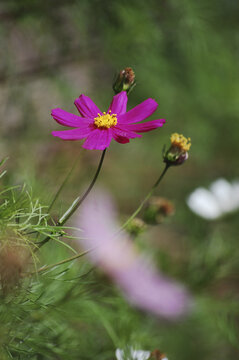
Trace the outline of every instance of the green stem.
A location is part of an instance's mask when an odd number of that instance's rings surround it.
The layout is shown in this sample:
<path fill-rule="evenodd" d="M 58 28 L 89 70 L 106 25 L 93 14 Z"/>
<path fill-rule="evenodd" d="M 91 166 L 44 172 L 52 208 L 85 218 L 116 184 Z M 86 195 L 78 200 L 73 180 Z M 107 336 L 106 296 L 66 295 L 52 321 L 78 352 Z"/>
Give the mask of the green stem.
<path fill-rule="evenodd" d="M 92 189 L 96 181 L 101 170 L 105 155 L 106 151 L 106 148 L 102 153 L 99 164 L 93 179 L 85 192 L 82 196 L 77 198 L 72 204 L 58 221 L 56 225 L 57 226 L 61 226 L 65 224 L 65 223 L 73 214 L 79 207 L 81 205 Z M 37 249 L 41 247 L 50 240 L 51 236 L 48 236 L 40 242 Z"/>
<path fill-rule="evenodd" d="M 30 275 L 34 275 L 34 274 L 43 272 L 44 271 L 48 270 L 55 267 L 56 266 L 62 265 L 66 263 L 70 262 L 83 256 L 87 254 L 90 250 L 88 250 L 81 253 L 79 253 L 71 257 L 58 262 L 57 263 L 46 266 L 44 266 L 38 269 L 34 272 L 30 273 Z"/>
<path fill-rule="evenodd" d="M 139 206 L 134 212 L 127 220 L 122 226 L 121 229 L 125 229 L 128 225 L 138 214 L 141 210 L 145 204 L 153 194 L 155 190 L 163 178 L 167 171 L 170 166 L 171 165 L 166 164 L 164 169 L 163 171 L 153 186 L 144 199 L 140 204 Z"/>
<path fill-rule="evenodd" d="M 49 214 L 54 204 L 58 198 L 60 194 L 67 182 L 76 166 L 79 157 L 78 156 L 74 163 L 72 167 L 69 172 L 65 178 L 63 182 L 59 188 L 53 199 L 48 208 L 48 214 Z"/>
<path fill-rule="evenodd" d="M 93 179 L 89 186 L 83 195 L 75 200 L 72 205 L 68 209 L 59 220 L 57 224 L 58 226 L 62 226 L 73 214 L 79 207 L 81 205 L 92 189 L 96 181 L 101 170 L 105 155 L 106 150 L 107 149 L 103 150 L 100 160 L 97 170 Z"/>

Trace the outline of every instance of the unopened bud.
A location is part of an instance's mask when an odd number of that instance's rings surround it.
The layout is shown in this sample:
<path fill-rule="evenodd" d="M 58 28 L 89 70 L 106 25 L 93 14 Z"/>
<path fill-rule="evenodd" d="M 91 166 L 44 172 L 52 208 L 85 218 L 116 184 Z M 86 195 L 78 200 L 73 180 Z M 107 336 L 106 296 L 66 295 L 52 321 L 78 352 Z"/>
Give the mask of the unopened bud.
<path fill-rule="evenodd" d="M 171 141 L 171 145 L 170 147 L 163 155 L 164 162 L 170 166 L 171 165 L 180 165 L 184 163 L 188 158 L 188 152 L 191 146 L 191 140 L 189 137 L 188 139 L 184 137 L 184 136 L 177 133 L 173 133 L 175 134 L 172 134 L 170 139 Z"/>
<path fill-rule="evenodd" d="M 146 225 L 144 221 L 142 219 L 138 218 L 133 218 L 135 219 L 131 220 L 126 229 L 129 234 L 135 237 L 139 235 L 141 233 L 146 229 Z"/>
<path fill-rule="evenodd" d="M 132 68 L 128 67 L 126 67 L 126 68 L 120 71 L 113 85 L 113 89 L 116 95 L 122 91 L 127 91 L 128 94 L 133 88 L 136 85 L 135 80 L 135 74 Z"/>
<path fill-rule="evenodd" d="M 160 197 L 152 197 L 149 201 L 145 210 L 143 217 L 146 223 L 152 224 L 154 225 L 162 223 L 165 218 L 174 214 L 175 209 L 173 203 L 168 200 L 168 199 Z"/>

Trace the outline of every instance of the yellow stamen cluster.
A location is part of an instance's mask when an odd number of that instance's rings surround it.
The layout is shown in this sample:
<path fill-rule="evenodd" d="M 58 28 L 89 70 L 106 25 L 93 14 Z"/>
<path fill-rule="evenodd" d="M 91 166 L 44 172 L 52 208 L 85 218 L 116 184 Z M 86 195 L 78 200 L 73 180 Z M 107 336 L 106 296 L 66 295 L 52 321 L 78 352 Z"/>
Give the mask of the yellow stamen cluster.
<path fill-rule="evenodd" d="M 186 152 L 190 149 L 191 145 L 191 139 L 189 138 L 185 138 L 182 134 L 174 133 L 173 133 L 170 138 L 172 145 L 179 147 L 181 150 Z"/>
<path fill-rule="evenodd" d="M 117 114 L 111 114 L 111 110 L 109 110 L 109 113 L 103 112 L 103 115 L 100 115 L 98 112 L 98 117 L 94 118 L 94 125 L 99 128 L 111 128 L 111 127 L 116 125 L 117 123 Z"/>

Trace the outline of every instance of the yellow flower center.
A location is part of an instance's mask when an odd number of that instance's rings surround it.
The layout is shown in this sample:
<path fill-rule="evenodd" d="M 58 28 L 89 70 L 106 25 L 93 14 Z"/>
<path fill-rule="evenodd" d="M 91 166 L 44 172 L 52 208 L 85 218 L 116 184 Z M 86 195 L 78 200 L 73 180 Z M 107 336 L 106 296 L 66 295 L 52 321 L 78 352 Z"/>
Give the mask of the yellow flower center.
<path fill-rule="evenodd" d="M 171 144 L 178 147 L 182 150 L 186 152 L 190 149 L 191 145 L 191 139 L 189 138 L 185 138 L 182 134 L 174 133 L 171 136 Z"/>
<path fill-rule="evenodd" d="M 117 114 L 111 114 L 111 110 L 109 110 L 109 113 L 103 112 L 103 115 L 100 115 L 98 112 L 98 117 L 94 118 L 94 125 L 99 128 L 111 128 L 111 127 L 116 125 L 117 123 Z"/>

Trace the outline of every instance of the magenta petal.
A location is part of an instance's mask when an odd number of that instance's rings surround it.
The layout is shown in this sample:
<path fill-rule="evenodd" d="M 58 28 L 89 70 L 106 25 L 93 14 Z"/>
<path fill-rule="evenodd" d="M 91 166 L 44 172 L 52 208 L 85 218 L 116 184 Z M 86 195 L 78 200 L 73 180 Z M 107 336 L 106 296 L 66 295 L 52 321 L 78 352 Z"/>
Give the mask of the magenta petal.
<path fill-rule="evenodd" d="M 124 128 L 114 127 L 112 129 L 112 135 L 115 141 L 116 141 L 123 144 L 128 143 L 130 138 L 132 139 L 133 138 L 140 137 L 142 136 L 130 130 Z"/>
<path fill-rule="evenodd" d="M 81 115 L 84 117 L 94 118 L 98 116 L 98 113 L 102 114 L 102 113 L 92 100 L 88 97 L 83 94 L 78 98 L 76 99 L 74 103 Z"/>
<path fill-rule="evenodd" d="M 91 150 L 95 149 L 99 150 L 103 150 L 109 147 L 112 137 L 111 129 L 94 129 L 89 135 L 82 146 L 86 149 L 90 149 Z"/>
<path fill-rule="evenodd" d="M 88 126 L 84 128 L 78 128 L 70 130 L 60 131 L 53 131 L 52 134 L 53 136 L 58 137 L 64 140 L 80 140 L 84 138 L 89 135 L 92 131 L 92 129 Z"/>
<path fill-rule="evenodd" d="M 57 109 L 53 109 L 51 113 L 52 116 L 59 124 L 70 127 L 79 127 L 82 125 L 86 125 L 93 121 L 91 119 L 83 118 L 80 117 L 76 115 L 70 113 L 66 111 L 59 108 L 55 108 Z"/>
<path fill-rule="evenodd" d="M 132 123 L 141 121 L 145 119 L 151 115 L 155 112 L 158 106 L 158 105 L 154 99 L 149 98 L 126 113 L 118 117 L 118 122 L 119 124 L 124 123 Z"/>
<path fill-rule="evenodd" d="M 139 132 L 147 132 L 155 129 L 159 127 L 162 127 L 165 122 L 165 120 L 163 119 L 159 119 L 157 120 L 149 121 L 144 123 L 130 124 L 125 124 L 124 127 L 125 128 L 132 131 Z"/>
<path fill-rule="evenodd" d="M 123 127 L 120 127 L 116 126 L 112 128 L 112 133 L 117 135 L 118 136 L 129 138 L 133 138 L 132 139 L 137 137 L 141 137 L 142 135 L 137 134 L 137 133 L 126 128 L 122 126 Z"/>
<path fill-rule="evenodd" d="M 128 100 L 126 91 L 123 91 L 118 94 L 114 96 L 109 108 L 108 111 L 108 113 L 110 109 L 111 111 L 111 112 L 116 114 L 118 115 L 123 114 L 126 112 L 127 104 L 127 100 Z"/>
<path fill-rule="evenodd" d="M 121 136 L 116 133 L 112 131 L 112 135 L 115 141 L 117 141 L 117 142 L 122 144 L 129 143 L 129 138 L 122 136 Z"/>

